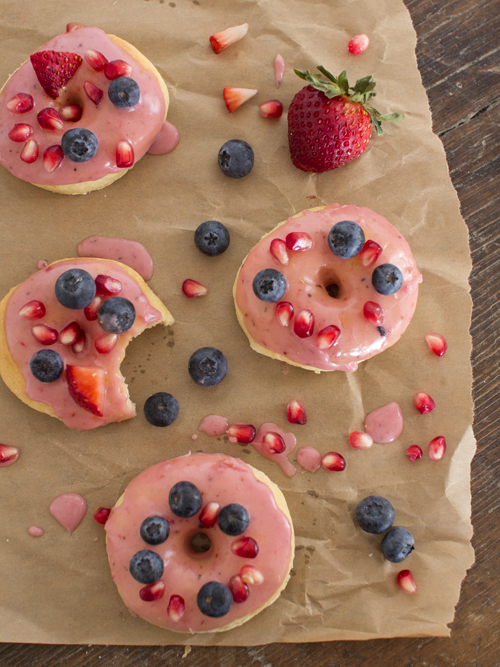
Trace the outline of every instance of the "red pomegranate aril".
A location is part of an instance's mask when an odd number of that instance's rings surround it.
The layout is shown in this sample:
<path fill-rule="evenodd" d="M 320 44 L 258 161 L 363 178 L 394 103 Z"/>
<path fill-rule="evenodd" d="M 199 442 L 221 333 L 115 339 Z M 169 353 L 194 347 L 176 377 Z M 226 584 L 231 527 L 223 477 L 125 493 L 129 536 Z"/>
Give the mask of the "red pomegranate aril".
<path fill-rule="evenodd" d="M 105 525 L 109 517 L 111 510 L 110 508 L 99 507 L 97 511 L 94 513 L 93 517 L 96 522 L 102 525 Z"/>
<path fill-rule="evenodd" d="M 270 253 L 278 262 L 284 266 L 287 266 L 289 263 L 289 257 L 286 244 L 284 240 L 278 238 L 272 240 L 270 244 Z"/>
<path fill-rule="evenodd" d="M 172 595 L 170 598 L 169 603 L 167 608 L 167 612 L 169 616 L 174 622 L 178 622 L 182 617 L 185 611 L 185 604 L 184 600 L 181 596 L 177 595 Z"/>
<path fill-rule="evenodd" d="M 118 334 L 107 333 L 95 339 L 94 344 L 96 351 L 100 354 L 106 354 L 110 352 L 115 346 L 118 340 Z"/>
<path fill-rule="evenodd" d="M 122 60 L 117 59 L 110 62 L 106 65 L 104 69 L 105 77 L 109 80 L 113 80 L 119 77 L 125 76 L 129 77 L 132 72 L 132 68 L 129 64 Z"/>
<path fill-rule="evenodd" d="M 243 566 L 240 570 L 240 575 L 243 582 L 249 585 L 259 585 L 263 583 L 264 579 L 262 572 L 252 565 L 248 564 Z"/>
<path fill-rule="evenodd" d="M 304 310 L 299 311 L 295 318 L 294 323 L 294 332 L 298 337 L 302 338 L 306 338 L 312 335 L 314 331 L 314 327 L 315 321 L 313 313 L 306 309 L 302 309 Z"/>
<path fill-rule="evenodd" d="M 296 399 L 292 399 L 287 406 L 287 418 L 290 423 L 294 423 L 298 424 L 303 425 L 307 423 L 307 418 L 305 409 L 303 405 Z"/>
<path fill-rule="evenodd" d="M 51 345 L 58 341 L 58 332 L 44 324 L 40 324 L 36 325 L 32 328 L 32 333 L 36 340 L 43 345 Z"/>
<path fill-rule="evenodd" d="M 446 439 L 442 436 L 437 436 L 430 442 L 428 448 L 429 458 L 432 460 L 441 460 L 446 452 Z"/>
<path fill-rule="evenodd" d="M 86 342 L 86 335 L 83 329 L 81 329 L 75 342 L 73 343 L 72 348 L 72 352 L 75 354 L 80 354 L 84 351 Z"/>
<path fill-rule="evenodd" d="M 426 335 L 426 341 L 430 349 L 436 356 L 440 357 L 444 355 L 447 349 L 447 342 L 443 336 L 439 334 L 435 333 L 431 333 Z"/>
<path fill-rule="evenodd" d="M 354 431 L 349 434 L 349 444 L 352 448 L 357 449 L 365 449 L 370 448 L 373 444 L 373 440 L 370 435 L 364 432 L 360 432 Z"/>
<path fill-rule="evenodd" d="M 360 259 L 361 263 L 364 267 L 370 267 L 376 262 L 382 251 L 382 247 L 374 241 L 370 240 L 367 240 L 359 254 Z"/>
<path fill-rule="evenodd" d="M 29 139 L 26 143 L 20 155 L 21 160 L 28 164 L 32 164 L 38 159 L 39 153 L 39 148 L 37 142 L 33 139 Z"/>
<path fill-rule="evenodd" d="M 235 439 L 238 443 L 247 444 L 251 443 L 254 439 L 256 434 L 256 429 L 254 425 L 248 424 L 239 423 L 235 423 L 230 425 L 226 432 L 230 439 Z"/>
<path fill-rule="evenodd" d="M 382 309 L 380 305 L 375 302 L 369 301 L 364 304 L 363 310 L 363 314 L 366 320 L 371 324 L 378 327 L 383 324 L 384 318 L 384 314 Z"/>
<path fill-rule="evenodd" d="M 425 414 L 430 412 L 434 410 L 436 406 L 434 401 L 431 396 L 424 392 L 419 392 L 414 399 L 415 407 L 421 414 Z"/>
<path fill-rule="evenodd" d="M 67 105 L 60 108 L 59 111 L 60 116 L 65 120 L 71 122 L 76 122 L 81 119 L 83 111 L 80 105 L 76 104 Z"/>
<path fill-rule="evenodd" d="M 258 554 L 259 550 L 257 542 L 253 538 L 249 537 L 241 537 L 233 542 L 231 545 L 231 550 L 234 554 L 244 558 L 255 558 Z"/>
<path fill-rule="evenodd" d="M 326 470 L 331 471 L 343 471 L 346 466 L 346 462 L 343 456 L 338 453 L 334 452 L 329 452 L 323 456 L 322 461 L 322 465 Z"/>
<path fill-rule="evenodd" d="M 84 313 L 87 320 L 92 321 L 97 320 L 99 310 L 103 302 L 102 298 L 100 296 L 96 296 L 93 300 L 88 306 L 84 308 Z"/>
<path fill-rule="evenodd" d="M 62 130 L 64 126 L 64 123 L 57 110 L 53 108 L 49 107 L 41 110 L 37 115 L 37 120 L 41 128 L 47 130 Z"/>
<path fill-rule="evenodd" d="M 19 450 L 18 448 L 2 444 L 0 444 L 0 464 L 5 464 L 14 463 L 18 459 L 19 455 Z"/>
<path fill-rule="evenodd" d="M 293 305 L 289 302 L 280 302 L 276 304 L 275 313 L 275 317 L 278 324 L 283 327 L 288 327 L 292 319 L 294 314 L 294 310 Z"/>
<path fill-rule="evenodd" d="M 365 51 L 369 44 L 369 37 L 365 34 L 360 34 L 351 39 L 348 44 L 348 50 L 351 54 L 355 55 L 359 55 Z"/>
<path fill-rule="evenodd" d="M 25 113 L 29 111 L 33 108 L 34 102 L 33 98 L 30 94 L 22 93 L 18 93 L 7 102 L 6 106 L 9 111 L 20 114 Z"/>
<path fill-rule="evenodd" d="M 13 127 L 8 134 L 9 139 L 15 142 L 24 142 L 28 140 L 32 136 L 34 131 L 32 126 L 28 124 L 24 123 L 16 123 Z"/>
<path fill-rule="evenodd" d="M 278 118 L 282 116 L 283 112 L 283 104 L 279 100 L 273 99 L 261 103 L 259 106 L 259 112 L 262 117 L 269 118 Z"/>
<path fill-rule="evenodd" d="M 54 171 L 59 167 L 64 157 L 64 154 L 60 145 L 54 145 L 47 148 L 44 153 L 43 158 L 43 164 L 46 171 L 50 173 Z"/>
<path fill-rule="evenodd" d="M 161 580 L 145 586 L 139 591 L 140 599 L 147 602 L 152 602 L 157 600 L 163 598 L 165 591 L 165 585 L 164 581 Z"/>
<path fill-rule="evenodd" d="M 67 345 L 71 345 L 77 341 L 80 331 L 80 326 L 76 320 L 65 327 L 60 333 L 59 339 L 62 344 Z"/>
<path fill-rule="evenodd" d="M 199 297 L 204 296 L 208 293 L 207 287 L 197 281 L 190 279 L 186 279 L 182 285 L 182 291 L 187 298 L 195 298 Z"/>
<path fill-rule="evenodd" d="M 306 251 L 314 247 L 314 242 L 311 236 L 304 232 L 292 232 L 287 235 L 285 240 L 286 246 L 289 250 L 296 251 Z"/>
<path fill-rule="evenodd" d="M 264 435 L 263 440 L 263 444 L 270 453 L 277 454 L 284 452 L 286 448 L 285 442 L 282 436 L 276 432 L 270 431 Z"/>
<path fill-rule="evenodd" d="M 45 316 L 46 310 L 44 304 L 40 301 L 36 300 L 32 300 L 27 303 L 20 309 L 19 314 L 22 317 L 28 320 L 34 320 L 39 319 Z"/>
<path fill-rule="evenodd" d="M 210 501 L 202 509 L 198 518 L 200 525 L 205 528 L 210 528 L 214 527 L 217 522 L 217 520 L 220 508 L 220 504 L 213 501 Z"/>
<path fill-rule="evenodd" d="M 417 445 L 411 445 L 406 449 L 405 453 L 408 457 L 411 462 L 413 462 L 420 458 L 422 458 L 423 453 L 422 448 Z"/>
<path fill-rule="evenodd" d="M 134 162 L 134 151 L 132 145 L 128 141 L 124 140 L 120 140 L 117 145 L 116 152 L 116 166 L 120 168 L 127 168 L 133 166 Z"/>
<path fill-rule="evenodd" d="M 412 594 L 416 593 L 417 587 L 413 578 L 412 574 L 410 570 L 403 570 L 398 573 L 396 578 L 398 586 L 407 594 Z"/>
<path fill-rule="evenodd" d="M 318 333 L 316 342 L 319 349 L 324 350 L 330 349 L 334 345 L 338 339 L 341 333 L 339 328 L 335 325 L 329 325 Z"/>
<path fill-rule="evenodd" d="M 85 81 L 83 85 L 84 90 L 87 96 L 96 106 L 99 105 L 102 100 L 103 96 L 103 90 L 90 81 Z"/>
<path fill-rule="evenodd" d="M 100 52 L 96 50 L 92 49 L 87 49 L 84 54 L 84 58 L 87 64 L 95 71 L 100 72 L 104 70 L 108 64 L 108 59 Z"/>
<path fill-rule="evenodd" d="M 231 592 L 235 603 L 240 603 L 244 602 L 248 599 L 250 591 L 248 585 L 244 582 L 239 574 L 233 576 L 229 581 L 228 586 Z"/>
<path fill-rule="evenodd" d="M 119 294 L 122 289 L 122 285 L 121 281 L 110 276 L 100 274 L 95 278 L 96 290 L 96 294 L 100 296 L 115 296 Z"/>

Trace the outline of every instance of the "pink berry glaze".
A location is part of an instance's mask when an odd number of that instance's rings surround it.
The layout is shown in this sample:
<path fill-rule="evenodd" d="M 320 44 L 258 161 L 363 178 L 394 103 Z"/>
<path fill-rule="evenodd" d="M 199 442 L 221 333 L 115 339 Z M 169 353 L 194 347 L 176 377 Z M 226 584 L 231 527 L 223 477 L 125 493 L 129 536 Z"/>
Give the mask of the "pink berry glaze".
<path fill-rule="evenodd" d="M 284 74 L 285 68 L 285 62 L 282 56 L 279 53 L 275 58 L 274 64 L 275 72 L 275 77 L 276 87 L 279 88 L 282 82 Z"/>
<path fill-rule="evenodd" d="M 219 415 L 211 414 L 204 417 L 198 426 L 198 430 L 206 434 L 211 437 L 224 435 L 229 427 L 228 420 L 224 417 Z"/>
<path fill-rule="evenodd" d="M 271 489 L 256 478 L 251 468 L 238 459 L 221 454 L 196 453 L 162 462 L 147 469 L 130 482 L 125 491 L 123 502 L 113 509 L 105 526 L 107 537 L 107 550 L 113 579 L 124 602 L 133 612 L 150 622 L 168 629 L 183 632 L 210 631 L 233 622 L 260 609 L 280 588 L 287 579 L 292 552 L 293 533 L 289 520 L 277 506 Z M 242 536 L 254 538 L 260 548 L 256 558 L 241 557 L 231 552 L 231 544 L 242 537 L 231 537 L 223 533 L 216 524 L 211 528 L 200 528 L 199 514 L 185 520 L 177 517 L 170 511 L 168 499 L 171 488 L 180 481 L 190 481 L 202 492 L 204 506 L 213 501 L 223 507 L 231 503 L 242 504 L 250 513 L 250 524 Z M 258 585 L 250 585 L 250 593 L 245 602 L 233 604 L 229 613 L 220 618 L 211 618 L 202 614 L 197 605 L 197 594 L 202 586 L 213 580 L 228 586 L 231 577 L 239 574 L 242 567 L 248 564 L 255 566 L 263 575 L 263 582 Z M 130 558 L 143 549 L 154 551 L 163 558 L 165 591 L 163 598 L 150 602 L 143 601 L 138 592 L 144 587 L 129 574 Z M 165 542 L 157 546 L 148 545 L 141 539 L 139 531 L 142 522 L 149 516 L 161 516 L 168 520 L 171 532 Z M 190 547 L 190 539 L 199 532 L 205 533 L 211 541 L 211 548 L 204 554 L 195 554 Z M 178 621 L 168 615 L 168 603 L 173 595 L 182 597 L 186 609 Z"/>
<path fill-rule="evenodd" d="M 365 430 L 375 443 L 383 444 L 392 442 L 400 436 L 403 428 L 403 419 L 401 409 L 398 403 L 392 402 L 375 410 L 365 417 Z"/>
<path fill-rule="evenodd" d="M 177 128 L 168 121 L 165 121 L 162 126 L 159 133 L 147 152 L 151 155 L 161 155 L 169 153 L 175 149 L 179 142 L 179 132 Z"/>
<path fill-rule="evenodd" d="M 77 249 L 79 257 L 88 257 L 108 259 L 118 261 L 132 268 L 146 281 L 152 278 L 154 270 L 154 264 L 152 256 L 149 252 L 141 243 L 131 240 L 114 237 L 92 236 L 85 239 L 78 245 Z"/>
<path fill-rule="evenodd" d="M 44 535 L 44 530 L 41 528 L 37 526 L 34 525 L 29 527 L 28 531 L 31 536 L 36 537 L 40 537 Z"/>
<path fill-rule="evenodd" d="M 296 455 L 297 463 L 303 468 L 309 472 L 313 473 L 318 471 L 321 467 L 322 457 L 321 453 L 313 447 L 307 446 L 298 448 Z"/>
<path fill-rule="evenodd" d="M 83 497 L 75 493 L 64 493 L 53 500 L 49 509 L 52 515 L 68 532 L 71 535 L 81 522 L 86 512 L 87 507 L 86 502 Z"/>
<path fill-rule="evenodd" d="M 83 26 L 54 38 L 38 49 L 76 53 L 84 59 L 81 66 L 56 100 L 49 98 L 39 83 L 29 58 L 7 82 L 0 96 L 0 162 L 16 177 L 35 184 L 53 186 L 100 180 L 108 174 L 120 172 L 121 168 L 116 165 L 116 149 L 119 141 L 125 140 L 133 146 L 135 163 L 147 152 L 160 132 L 165 118 L 165 100 L 156 78 L 109 38 L 101 29 Z M 89 49 L 100 51 L 109 61 L 122 60 L 131 66 L 132 70 L 129 76 L 136 81 L 140 89 L 140 100 L 133 108 L 117 109 L 108 98 L 109 81 L 102 72 L 95 71 L 85 60 L 85 52 Z M 65 131 L 73 128 L 86 128 L 96 135 L 99 145 L 96 155 L 86 162 L 77 163 L 63 157 L 60 165 L 51 173 L 44 168 L 43 155 L 48 147 L 61 144 L 61 138 Z M 57 109 L 75 103 L 83 109 L 82 118 L 75 122 L 64 121 L 62 129 L 49 130 L 40 128 L 36 115 L 45 108 Z M 27 123 L 34 128 L 33 137 L 38 144 L 39 156 L 33 163 L 28 164 L 20 158 L 25 143 L 13 141 L 7 136 L 17 122 Z M 5 103 L 19 93 L 30 93 L 35 103 L 31 110 L 21 115 L 9 111 Z M 97 105 L 88 98 L 83 86 L 87 80 L 103 91 L 102 101 Z"/>
<path fill-rule="evenodd" d="M 273 423 L 264 423 L 258 430 L 254 439 L 250 445 L 263 456 L 268 459 L 276 463 L 287 477 L 292 477 L 296 474 L 296 469 L 288 459 L 288 455 L 296 448 L 296 439 L 293 433 L 283 431 L 280 427 Z M 283 438 L 285 445 L 285 450 L 280 453 L 274 453 L 269 451 L 266 447 L 263 441 L 264 437 L 269 432 L 277 433 Z"/>
<path fill-rule="evenodd" d="M 329 370 L 356 371 L 358 363 L 375 355 L 394 344 L 401 336 L 409 324 L 417 303 L 418 285 L 422 280 L 408 244 L 397 229 L 381 216 L 366 208 L 334 204 L 317 211 L 305 210 L 301 216 L 290 218 L 263 238 L 250 252 L 244 261 L 236 279 L 234 291 L 236 305 L 241 313 L 239 317 L 250 339 L 270 353 L 278 354 L 291 362 L 316 370 Z M 341 259 L 332 253 L 328 244 L 328 236 L 333 225 L 344 220 L 354 221 L 363 228 L 366 240 L 373 240 L 383 248 L 375 264 L 364 267 L 359 255 L 351 259 Z M 253 292 L 252 284 L 257 272 L 270 267 L 281 272 L 286 277 L 287 289 L 280 302 L 292 303 L 294 314 L 288 326 L 281 326 L 275 316 L 276 304 L 263 302 Z M 372 273 L 376 266 L 385 263 L 394 264 L 403 272 L 404 284 L 396 294 L 388 296 L 379 295 L 372 286 Z M 285 265 L 270 252 L 270 244 L 275 239 L 284 239 L 293 232 L 305 233 L 312 238 L 313 248 L 306 250 L 287 250 L 289 261 Z M 364 304 L 368 301 L 376 302 L 381 306 L 384 316 L 383 325 L 386 335 L 382 335 L 377 327 L 367 321 L 363 313 Z M 322 350 L 319 334 L 332 325 L 340 329 L 340 334 L 332 346 Z M 313 314 L 314 322 L 312 335 L 301 337 L 294 331 L 307 311 Z M 326 288 L 333 284 L 339 286 L 337 299 L 329 295 Z"/>

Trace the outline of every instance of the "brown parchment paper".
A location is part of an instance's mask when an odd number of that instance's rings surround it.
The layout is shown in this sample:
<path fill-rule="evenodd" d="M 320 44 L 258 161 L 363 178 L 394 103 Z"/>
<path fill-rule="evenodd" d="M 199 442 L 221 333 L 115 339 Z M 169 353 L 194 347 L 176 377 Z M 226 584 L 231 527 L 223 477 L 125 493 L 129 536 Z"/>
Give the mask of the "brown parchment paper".
<path fill-rule="evenodd" d="M 401 636 L 447 636 L 465 571 L 472 563 L 469 469 L 473 454 L 468 281 L 470 262 L 466 232 L 439 139 L 432 134 L 428 104 L 415 61 L 415 36 L 408 12 L 400 0 L 293 0 L 175 0 L 98 0 L 59 5 L 57 19 L 44 3 L 0 1 L 0 81 L 71 20 L 98 26 L 133 43 L 159 68 L 171 91 L 170 120 L 180 129 L 181 141 L 175 152 L 163 157 L 146 156 L 130 173 L 106 190 L 79 197 L 60 196 L 35 188 L 0 170 L 1 295 L 33 273 L 37 261 L 73 256 L 78 242 L 90 234 L 127 237 L 145 243 L 155 258 L 155 274 L 150 284 L 177 318 L 171 331 L 156 327 L 131 343 L 123 368 L 140 415 L 133 420 L 81 433 L 26 407 L 0 383 L 0 441 L 20 447 L 18 463 L 1 471 L 0 554 L 3 574 L 0 592 L 0 639 L 13 642 L 240 645 Z M 98 506 L 112 506 L 131 478 L 146 466 L 192 449 L 233 453 L 266 472 L 284 491 L 295 523 L 297 546 L 292 578 L 278 602 L 243 627 L 220 635 L 185 636 L 167 632 L 131 617 L 118 596 L 108 570 L 103 529 L 91 519 Z M 307 372 L 253 353 L 236 320 L 231 295 L 233 279 L 243 257 L 264 233 L 295 212 L 336 201 L 370 207 L 388 218 L 409 240 L 424 280 L 415 317 L 399 344 L 361 365 L 356 374 Z M 362 158 L 333 172 L 311 176 L 293 168 L 288 156 L 285 116 L 278 120 L 261 119 L 256 105 L 275 96 L 287 106 L 302 84 L 290 68 L 312 69 L 319 63 L 337 74 L 346 67 L 352 80 L 373 72 L 378 83 L 377 109 L 407 114 L 403 123 L 388 126 L 384 138 L 374 138 Z M 345 473 L 298 473 L 291 479 L 251 449 L 201 435 L 195 443 L 191 438 L 203 416 L 212 412 L 257 425 L 269 420 L 296 433 L 298 444 L 342 452 L 348 462 Z M 379 547 L 382 538 L 361 533 L 353 519 L 356 502 L 374 492 L 392 500 L 397 522 L 415 535 L 416 551 L 400 566 L 383 561 Z M 362 429 L 366 413 L 394 399 L 403 407 L 404 431 L 396 442 L 359 452 L 348 448 L 348 432 Z M 194 385 L 187 372 L 187 361 L 195 348 L 216 345 L 227 355 L 230 370 L 224 382 L 211 390 Z M 234 137 L 249 141 L 257 157 L 252 174 L 241 180 L 227 179 L 219 170 L 215 157 L 222 143 Z M 70 538 L 48 513 L 53 497 L 69 490 L 84 495 L 90 508 L 80 526 Z M 193 245 L 193 229 L 207 219 L 220 219 L 231 231 L 230 249 L 218 258 L 203 257 Z M 151 427 L 141 414 L 145 398 L 159 389 L 173 393 L 181 404 L 178 420 L 165 430 Z M 445 435 L 449 448 L 443 461 L 420 460 L 411 465 L 403 452 L 411 443 L 426 446 L 435 435 Z M 251 25 L 246 38 L 216 57 L 207 43 L 210 34 L 245 21 Z M 221 96 L 223 86 L 258 88 L 258 96 L 229 115 Z M 291 398 L 299 398 L 307 408 L 307 426 L 288 426 L 284 407 Z M 419 586 L 416 596 L 403 595 L 394 582 L 397 571 L 409 566 Z M 205 283 L 210 291 L 206 298 L 188 301 L 179 289 L 187 276 Z M 434 330 L 448 339 L 449 351 L 440 359 L 429 352 L 423 336 Z M 363 31 L 370 35 L 370 48 L 358 59 L 346 52 L 347 39 Z M 438 408 L 422 417 L 411 404 L 415 392 L 430 392 Z M 279 52 L 287 64 L 282 89 L 275 89 L 273 62 Z M 42 527 L 46 534 L 37 540 L 27 533 L 33 523 Z"/>

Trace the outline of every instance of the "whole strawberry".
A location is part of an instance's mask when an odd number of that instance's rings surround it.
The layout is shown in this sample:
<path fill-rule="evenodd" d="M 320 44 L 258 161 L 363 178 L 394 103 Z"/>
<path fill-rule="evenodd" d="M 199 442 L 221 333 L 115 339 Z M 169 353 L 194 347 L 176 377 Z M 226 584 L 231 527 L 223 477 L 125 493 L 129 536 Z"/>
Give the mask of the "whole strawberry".
<path fill-rule="evenodd" d="M 288 112 L 288 134 L 290 151 L 293 164 L 302 171 L 323 172 L 337 168 L 361 155 L 367 148 L 371 135 L 373 126 L 379 136 L 383 134 L 382 121 L 398 121 L 405 117 L 397 113 L 382 115 L 368 103 L 377 94 L 373 91 L 376 85 L 371 75 L 358 80 L 352 89 L 349 85 L 345 70 L 336 78 L 322 66 L 316 67 L 326 78 L 311 73 L 294 70 L 297 75 L 309 84 L 296 94 L 291 103 Z"/>

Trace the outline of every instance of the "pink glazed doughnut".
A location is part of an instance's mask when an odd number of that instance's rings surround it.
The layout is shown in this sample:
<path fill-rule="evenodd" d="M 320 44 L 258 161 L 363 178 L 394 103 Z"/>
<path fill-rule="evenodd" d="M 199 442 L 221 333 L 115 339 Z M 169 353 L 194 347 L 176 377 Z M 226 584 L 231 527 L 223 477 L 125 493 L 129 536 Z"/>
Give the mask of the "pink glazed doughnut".
<path fill-rule="evenodd" d="M 176 632 L 220 632 L 241 625 L 275 601 L 285 587 L 290 575 L 294 553 L 294 535 L 291 517 L 283 493 L 266 475 L 238 459 L 222 454 L 196 453 L 161 462 L 145 470 L 130 482 L 106 521 L 107 551 L 113 579 L 126 606 L 136 614 L 151 623 Z"/>
<path fill-rule="evenodd" d="M 335 204 L 301 212 L 282 223 L 261 239 L 244 260 L 235 280 L 233 292 L 238 320 L 254 351 L 314 372 L 338 370 L 352 372 L 357 369 L 359 363 L 381 352 L 397 342 L 411 321 L 417 303 L 418 285 L 422 280 L 408 244 L 399 231 L 384 218 L 369 209 Z"/>

